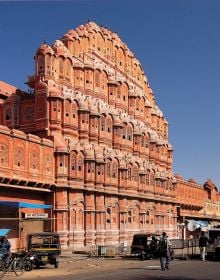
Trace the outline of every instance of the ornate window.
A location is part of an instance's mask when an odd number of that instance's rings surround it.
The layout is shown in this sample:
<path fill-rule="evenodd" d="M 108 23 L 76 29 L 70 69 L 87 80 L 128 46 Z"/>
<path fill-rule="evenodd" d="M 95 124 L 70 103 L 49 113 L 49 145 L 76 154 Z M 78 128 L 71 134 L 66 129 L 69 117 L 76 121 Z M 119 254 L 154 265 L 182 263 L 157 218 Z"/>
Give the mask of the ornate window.
<path fill-rule="evenodd" d="M 130 209 L 128 212 L 128 223 L 131 224 L 132 222 L 132 211 Z"/>
<path fill-rule="evenodd" d="M 11 120 L 12 116 L 12 114 L 11 109 L 7 109 L 5 113 L 5 119 L 6 121 Z"/>
<path fill-rule="evenodd" d="M 137 182 L 138 182 L 139 176 L 138 171 L 138 167 L 136 165 L 133 167 L 132 174 L 132 180 L 133 180 Z"/>
<path fill-rule="evenodd" d="M 64 73 L 64 58 L 63 57 L 59 57 L 59 74 L 61 78 L 63 77 Z"/>
<path fill-rule="evenodd" d="M 47 53 L 45 58 L 46 64 L 46 74 L 50 75 L 51 74 L 50 70 L 51 64 L 51 56 L 48 54 Z"/>
<path fill-rule="evenodd" d="M 33 120 L 34 118 L 34 108 L 32 107 L 26 107 L 25 110 L 25 120 Z"/>
<path fill-rule="evenodd" d="M 145 184 L 146 180 L 146 175 L 142 174 L 140 176 L 140 182 L 141 184 Z"/>
<path fill-rule="evenodd" d="M 151 172 L 150 175 L 150 185 L 153 186 L 155 185 L 155 176 L 154 172 Z"/>
<path fill-rule="evenodd" d="M 107 208 L 106 215 L 106 222 L 107 224 L 111 224 L 111 209 L 109 208 Z"/>
<path fill-rule="evenodd" d="M 75 152 L 72 152 L 71 154 L 70 163 L 71 167 L 70 165 L 71 171 L 71 173 L 74 174 L 76 170 L 76 156 Z"/>
<path fill-rule="evenodd" d="M 101 72 L 97 71 L 95 73 L 95 85 L 96 87 L 100 87 L 100 73 Z"/>
<path fill-rule="evenodd" d="M 101 116 L 100 121 L 100 125 L 101 131 L 105 131 L 105 117 L 103 116 Z"/>
<path fill-rule="evenodd" d="M 128 180 L 131 181 L 132 177 L 132 170 L 131 166 L 129 166 L 128 171 Z"/>
<path fill-rule="evenodd" d="M 109 160 L 106 165 L 106 176 L 109 178 L 111 175 L 111 164 Z"/>
<path fill-rule="evenodd" d="M 78 157 L 77 167 L 78 165 L 78 172 L 82 172 L 83 170 L 83 158 L 80 154 Z"/>
<path fill-rule="evenodd" d="M 67 80 L 70 80 L 71 76 L 71 72 L 72 66 L 71 62 L 68 58 L 66 61 L 66 76 Z"/>
<path fill-rule="evenodd" d="M 112 167 L 112 178 L 117 178 L 118 176 L 118 167 L 117 163 L 113 162 Z"/>
<path fill-rule="evenodd" d="M 144 147 L 145 146 L 145 142 L 144 135 L 142 135 L 141 138 L 141 147 Z"/>
<path fill-rule="evenodd" d="M 38 150 L 34 150 L 36 151 L 31 152 L 30 157 L 30 168 L 37 170 L 41 169 L 40 168 L 40 159 L 39 154 L 40 156 L 40 151 Z"/>
<path fill-rule="evenodd" d="M 14 165 L 16 165 L 18 167 L 23 167 L 24 169 L 24 161 L 25 157 L 24 153 L 24 149 L 20 147 L 18 147 L 15 149 L 14 158 Z"/>
<path fill-rule="evenodd" d="M 128 128 L 127 139 L 130 141 L 132 141 L 132 128 L 129 126 Z"/>
<path fill-rule="evenodd" d="M 52 162 L 51 155 L 45 155 L 44 160 L 45 158 L 44 162 L 45 168 L 46 173 L 51 173 L 52 171 Z"/>
<path fill-rule="evenodd" d="M 106 122 L 106 123 L 107 130 L 110 134 L 112 130 L 112 122 L 110 118 L 108 118 Z"/>
<path fill-rule="evenodd" d="M 150 173 L 148 169 L 146 176 L 146 185 L 150 186 L 149 185 Z"/>
<path fill-rule="evenodd" d="M 7 145 L 0 143 L 0 164 L 3 165 L 8 165 L 9 163 L 9 149 Z"/>
<path fill-rule="evenodd" d="M 126 139 L 126 126 L 124 124 L 124 127 L 122 129 L 122 139 Z"/>

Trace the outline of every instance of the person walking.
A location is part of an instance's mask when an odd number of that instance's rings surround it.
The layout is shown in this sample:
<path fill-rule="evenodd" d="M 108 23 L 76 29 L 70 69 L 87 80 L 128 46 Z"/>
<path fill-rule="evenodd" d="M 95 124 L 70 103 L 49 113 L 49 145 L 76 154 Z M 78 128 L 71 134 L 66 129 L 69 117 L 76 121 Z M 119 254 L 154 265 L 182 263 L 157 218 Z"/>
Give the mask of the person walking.
<path fill-rule="evenodd" d="M 166 232 L 164 232 L 163 231 L 162 236 L 159 242 L 159 252 L 160 260 L 161 270 L 169 270 L 170 256 L 170 242 L 166 234 Z"/>
<path fill-rule="evenodd" d="M 206 249 L 206 247 L 209 241 L 207 237 L 205 236 L 205 232 L 201 232 L 201 235 L 199 239 L 199 245 L 201 257 L 202 262 L 203 261 L 205 261 Z"/>

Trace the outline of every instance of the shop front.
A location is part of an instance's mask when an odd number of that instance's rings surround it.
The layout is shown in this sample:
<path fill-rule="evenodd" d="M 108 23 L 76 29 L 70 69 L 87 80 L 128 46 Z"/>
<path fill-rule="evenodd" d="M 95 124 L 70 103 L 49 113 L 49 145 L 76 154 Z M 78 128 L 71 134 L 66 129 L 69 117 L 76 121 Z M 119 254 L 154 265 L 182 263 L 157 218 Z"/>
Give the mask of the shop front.
<path fill-rule="evenodd" d="M 8 234 L 8 238 L 12 245 L 12 251 L 22 250 L 27 247 L 26 240 L 27 235 L 31 233 L 38 232 L 44 232 L 53 231 L 52 206 L 52 205 L 32 203 L 25 202 L 19 201 L 0 201 L 0 228 L 5 228 L 10 230 Z"/>

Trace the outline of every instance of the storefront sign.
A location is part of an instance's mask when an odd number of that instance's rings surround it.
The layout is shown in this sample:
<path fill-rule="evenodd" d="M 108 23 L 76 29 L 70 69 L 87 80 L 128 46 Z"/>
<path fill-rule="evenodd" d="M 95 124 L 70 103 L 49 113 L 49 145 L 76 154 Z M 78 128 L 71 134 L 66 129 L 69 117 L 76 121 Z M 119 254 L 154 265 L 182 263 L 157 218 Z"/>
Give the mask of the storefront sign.
<path fill-rule="evenodd" d="M 39 218 L 37 219 L 42 218 L 48 218 L 48 213 L 25 213 L 25 218 Z"/>

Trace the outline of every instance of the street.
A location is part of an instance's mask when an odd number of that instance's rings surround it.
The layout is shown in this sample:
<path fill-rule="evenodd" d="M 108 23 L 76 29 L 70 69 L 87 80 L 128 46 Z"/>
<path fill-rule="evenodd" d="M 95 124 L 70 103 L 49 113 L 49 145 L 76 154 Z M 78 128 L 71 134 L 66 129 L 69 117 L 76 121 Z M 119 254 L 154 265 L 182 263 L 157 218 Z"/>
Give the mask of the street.
<path fill-rule="evenodd" d="M 51 266 L 44 267 L 40 269 L 35 269 L 30 272 L 25 272 L 23 276 L 19 277 L 19 279 L 26 279 L 65 280 L 75 279 L 86 280 L 97 280 L 101 279 L 110 280 L 116 279 L 123 280 L 141 280 L 145 279 L 152 280 L 166 280 L 170 279 L 172 280 L 176 279 L 181 280 L 218 280 L 220 273 L 220 263 L 218 262 L 207 261 L 203 262 L 199 260 L 176 260 L 171 262 L 170 269 L 169 271 L 161 271 L 159 265 L 159 260 L 151 260 L 141 261 L 137 259 L 123 259 L 119 258 L 107 259 L 93 259 L 85 258 L 79 259 L 75 257 L 61 259 L 59 268 L 55 269 Z M 13 274 L 9 274 L 3 279 L 18 280 Z"/>

